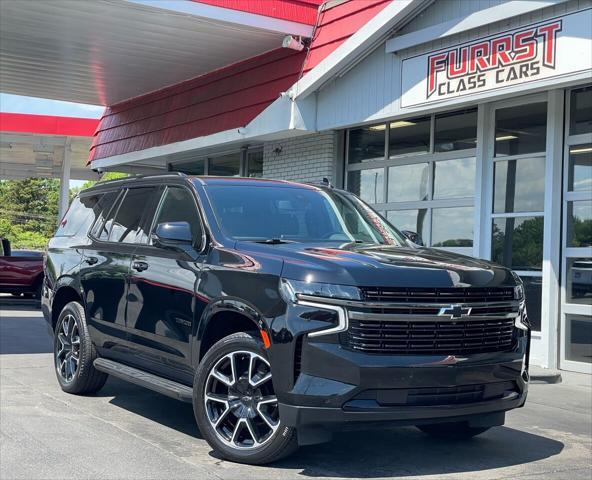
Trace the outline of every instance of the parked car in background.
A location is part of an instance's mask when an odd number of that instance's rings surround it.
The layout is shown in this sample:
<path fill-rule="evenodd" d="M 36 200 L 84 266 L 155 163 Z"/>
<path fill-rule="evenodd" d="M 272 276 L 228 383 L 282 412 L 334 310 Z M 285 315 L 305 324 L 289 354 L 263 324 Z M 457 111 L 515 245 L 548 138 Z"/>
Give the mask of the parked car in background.
<path fill-rule="evenodd" d="M 58 382 L 64 391 L 75 394 L 96 393 L 111 375 L 192 404 L 202 437 L 225 459 L 252 464 L 268 463 L 289 454 L 299 446 L 324 442 L 341 429 L 415 425 L 425 433 L 443 438 L 467 439 L 504 423 L 506 411 L 523 406 L 527 397 L 530 330 L 526 312 L 523 283 L 511 270 L 490 262 L 420 246 L 412 242 L 355 195 L 323 185 L 310 185 L 259 179 L 202 177 L 167 174 L 101 183 L 80 193 L 48 246 L 42 310 L 54 335 L 54 361 Z"/>
<path fill-rule="evenodd" d="M 42 289 L 44 276 L 43 269 L 43 253 L 38 251 L 30 250 L 12 250 L 9 239 L 0 238 L 0 293 L 7 293 L 17 296 L 23 295 L 23 297 L 40 299 Z"/>

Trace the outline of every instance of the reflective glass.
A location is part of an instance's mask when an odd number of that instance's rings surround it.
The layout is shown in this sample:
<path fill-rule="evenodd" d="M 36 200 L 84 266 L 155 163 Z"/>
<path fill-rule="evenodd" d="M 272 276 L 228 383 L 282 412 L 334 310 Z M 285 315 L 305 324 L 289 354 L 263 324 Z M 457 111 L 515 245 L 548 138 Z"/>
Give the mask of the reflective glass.
<path fill-rule="evenodd" d="M 542 277 L 534 277 L 522 276 L 521 278 L 524 284 L 527 313 L 529 321 L 534 331 L 541 331 L 542 299 Z"/>
<path fill-rule="evenodd" d="M 421 118 L 395 121 L 390 123 L 389 138 L 389 155 L 392 156 L 419 153 L 425 153 L 429 152 L 430 142 L 430 117 L 423 117 Z"/>
<path fill-rule="evenodd" d="M 476 148 L 477 118 L 477 109 L 465 110 L 467 111 L 449 113 L 436 115 L 435 122 L 435 152 L 443 152 Z"/>
<path fill-rule="evenodd" d="M 431 245 L 434 247 L 473 247 L 474 207 L 456 207 L 454 208 L 434 208 L 432 211 L 432 241 Z"/>
<path fill-rule="evenodd" d="M 210 158 L 209 161 L 208 175 L 217 176 L 239 176 L 240 172 L 240 153 L 235 153 L 223 156 Z"/>
<path fill-rule="evenodd" d="M 385 153 L 385 149 L 386 125 L 378 125 L 369 127 L 354 129 L 349 131 L 348 163 L 353 164 L 384 157 Z"/>
<path fill-rule="evenodd" d="M 424 242 L 423 238 L 427 232 L 426 228 L 427 222 L 427 209 L 414 209 L 412 210 L 400 210 L 387 212 L 387 218 L 391 224 L 401 231 L 405 230 L 413 232 L 418 234 Z"/>
<path fill-rule="evenodd" d="M 546 151 L 546 143 L 547 106 L 546 102 L 521 105 L 496 110 L 495 149 L 495 156 L 505 156 L 526 154 Z"/>
<path fill-rule="evenodd" d="M 571 91 L 570 106 L 571 113 L 570 117 L 570 135 L 574 135 L 588 133 L 592 133 L 592 85 L 584 88 Z"/>
<path fill-rule="evenodd" d="M 569 258 L 567 261 L 567 280 L 566 299 L 567 303 L 583 304 L 592 305 L 592 258 Z"/>
<path fill-rule="evenodd" d="M 570 147 L 568 178 L 568 191 L 588 191 L 592 190 L 592 143 Z"/>
<path fill-rule="evenodd" d="M 156 190 L 155 186 L 145 188 L 134 188 L 128 190 L 120 206 L 114 219 L 109 237 L 109 241 L 113 242 L 132 243 L 136 242 L 141 243 L 145 242 L 147 238 L 146 232 L 142 229 L 146 228 L 140 224 L 144 211 L 150 202 L 151 196 Z"/>
<path fill-rule="evenodd" d="M 516 217 L 514 218 L 497 218 L 493 220 L 492 237 L 492 260 L 515 270 L 540 270 L 542 266 L 543 247 L 544 217 Z"/>
<path fill-rule="evenodd" d="M 205 175 L 205 159 L 197 159 L 185 162 L 170 164 L 170 171 L 180 172 L 184 173 L 188 175 Z"/>
<path fill-rule="evenodd" d="M 352 171 L 348 173 L 348 190 L 356 194 L 363 200 L 371 204 L 382 203 L 384 200 L 384 169 L 381 168 L 358 171 Z"/>
<path fill-rule="evenodd" d="M 588 247 L 592 246 L 592 200 L 586 200 L 584 201 L 574 201 L 568 203 L 567 212 L 567 244 L 571 247 Z"/>
<path fill-rule="evenodd" d="M 592 363 L 592 316 L 576 315 L 566 315 L 566 351 L 565 355 L 567 360 L 588 363 Z"/>
<path fill-rule="evenodd" d="M 464 158 L 462 159 L 448 160 L 435 162 L 434 167 L 434 199 L 469 197 L 474 196 L 475 182 L 475 158 Z"/>
<path fill-rule="evenodd" d="M 388 202 L 394 202 L 428 200 L 428 163 L 423 163 L 419 164 L 414 164 L 389 167 L 388 188 Z"/>
<path fill-rule="evenodd" d="M 255 178 L 259 178 L 263 177 L 263 151 L 259 150 L 261 151 L 248 152 L 248 177 Z"/>
<path fill-rule="evenodd" d="M 544 191 L 545 157 L 538 158 L 524 158 L 517 160 L 495 162 L 494 167 L 495 172 L 494 189 L 494 213 L 527 212 L 544 211 Z"/>

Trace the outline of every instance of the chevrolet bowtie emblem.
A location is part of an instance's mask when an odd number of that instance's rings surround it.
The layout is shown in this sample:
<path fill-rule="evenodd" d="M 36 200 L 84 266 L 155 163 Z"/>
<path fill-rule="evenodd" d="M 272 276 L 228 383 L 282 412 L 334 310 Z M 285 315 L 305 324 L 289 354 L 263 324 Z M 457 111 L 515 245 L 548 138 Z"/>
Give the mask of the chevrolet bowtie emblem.
<path fill-rule="evenodd" d="M 462 305 L 455 304 L 447 307 L 444 307 L 439 310 L 438 316 L 449 316 L 453 319 L 463 318 L 461 317 L 469 316 L 471 312 L 471 308 L 462 306 Z"/>

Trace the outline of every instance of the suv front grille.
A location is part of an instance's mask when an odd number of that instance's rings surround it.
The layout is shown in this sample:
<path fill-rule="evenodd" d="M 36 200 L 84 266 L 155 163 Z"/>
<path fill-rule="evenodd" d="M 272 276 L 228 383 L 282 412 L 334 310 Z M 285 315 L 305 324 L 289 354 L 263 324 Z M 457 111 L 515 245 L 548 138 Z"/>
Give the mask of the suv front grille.
<path fill-rule="evenodd" d="M 519 302 L 515 301 L 513 287 L 494 288 L 362 288 L 364 301 L 355 306 L 348 305 L 349 330 L 341 335 L 341 342 L 353 350 L 371 353 L 428 355 L 433 354 L 462 355 L 506 351 L 513 347 L 515 317 L 519 316 Z M 453 305 L 462 307 L 462 315 L 455 316 L 446 314 Z"/>
<path fill-rule="evenodd" d="M 397 354 L 436 354 L 459 355 L 504 351 L 511 349 L 513 340 L 514 318 L 508 319 L 494 319 L 481 321 L 469 320 L 458 321 L 446 320 L 436 322 L 416 321 L 369 321 L 351 320 L 347 334 L 347 344 L 351 349 L 372 353 Z"/>

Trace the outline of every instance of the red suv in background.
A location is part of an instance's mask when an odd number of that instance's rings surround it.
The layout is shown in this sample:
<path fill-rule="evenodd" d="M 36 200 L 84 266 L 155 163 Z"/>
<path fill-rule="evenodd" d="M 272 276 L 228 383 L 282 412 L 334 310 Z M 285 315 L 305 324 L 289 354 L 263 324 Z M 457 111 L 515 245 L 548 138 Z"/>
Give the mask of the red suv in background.
<path fill-rule="evenodd" d="M 0 293 L 9 293 L 15 296 L 23 295 L 28 298 L 33 298 L 40 299 L 44 276 L 43 271 L 43 252 L 28 250 L 12 250 L 8 239 L 0 239 Z"/>

